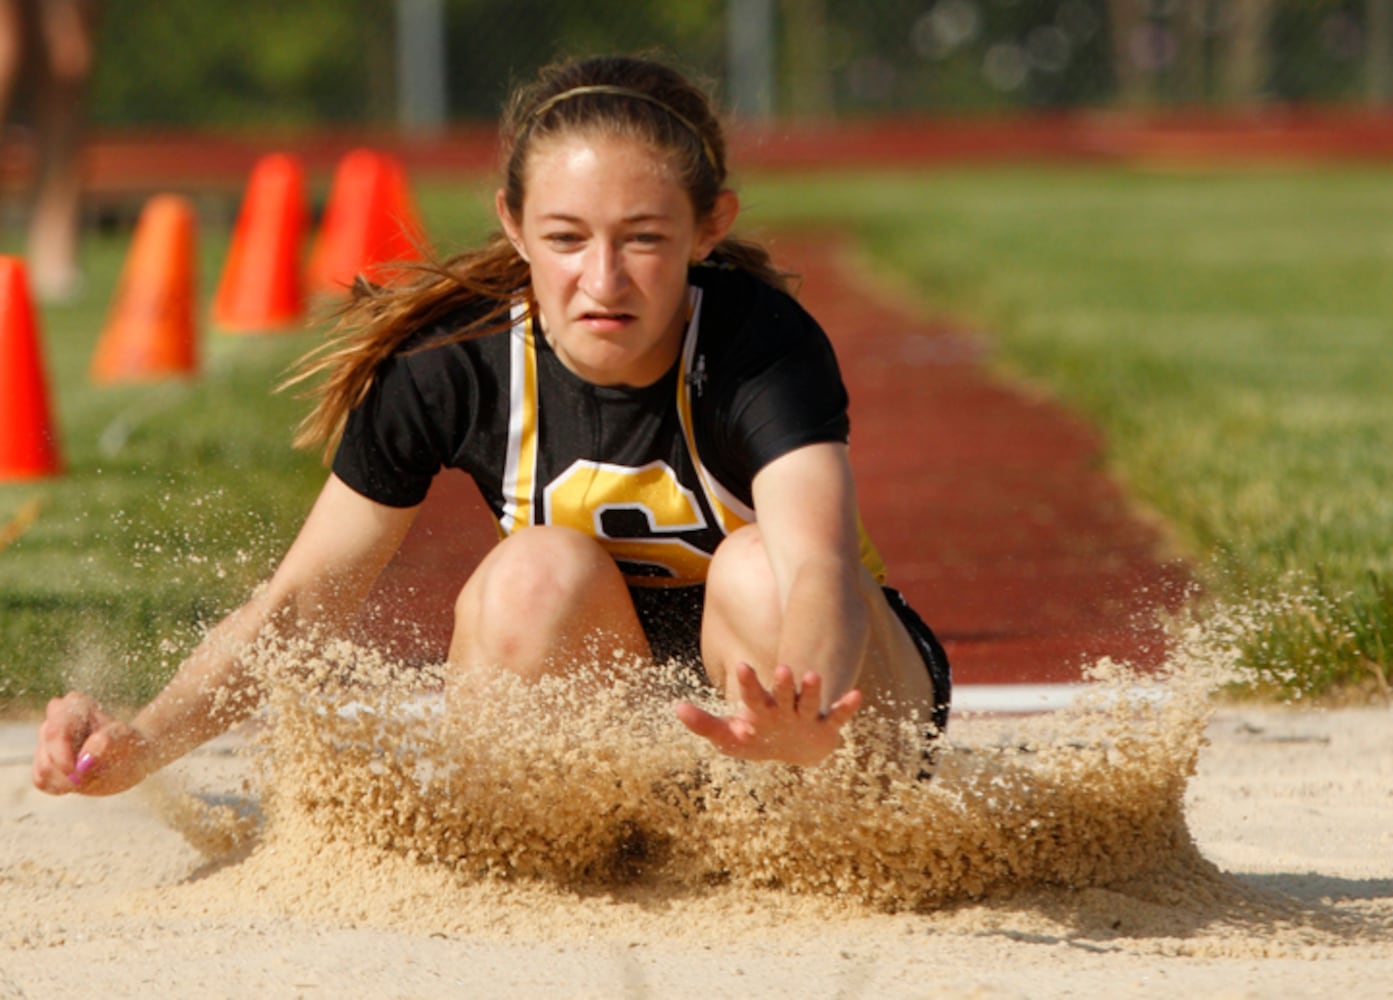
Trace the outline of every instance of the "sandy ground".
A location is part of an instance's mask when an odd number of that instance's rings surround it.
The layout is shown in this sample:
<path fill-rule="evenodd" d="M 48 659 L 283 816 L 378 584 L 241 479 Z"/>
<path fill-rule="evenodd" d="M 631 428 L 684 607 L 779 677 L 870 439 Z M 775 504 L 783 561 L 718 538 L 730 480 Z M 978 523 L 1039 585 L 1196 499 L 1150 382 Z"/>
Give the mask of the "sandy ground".
<path fill-rule="evenodd" d="M 490 878 L 466 879 L 386 851 L 307 850 L 291 834 L 262 836 L 251 851 L 191 846 L 169 801 L 248 804 L 247 761 L 236 737 L 218 741 L 172 768 L 156 782 L 166 802 L 145 788 L 105 801 L 46 797 L 28 785 L 32 726 L 12 722 L 0 734 L 0 997 L 50 997 L 83 990 L 110 996 L 519 996 L 1022 997 L 1060 996 L 1387 997 L 1393 989 L 1393 711 L 1386 709 L 1303 710 L 1243 707 L 1219 709 L 1205 724 L 1195 775 L 1181 784 L 1184 836 L 1134 873 L 1111 879 L 1083 871 L 1072 885 L 990 886 L 984 897 L 952 899 L 903 912 L 780 891 L 656 884 L 579 890 Z M 967 753 L 1014 741 L 1014 720 L 999 718 L 955 718 L 952 742 Z M 1055 725 L 1055 739 L 1070 739 L 1068 718 Z M 1082 857 L 1100 845 L 1062 845 Z"/>

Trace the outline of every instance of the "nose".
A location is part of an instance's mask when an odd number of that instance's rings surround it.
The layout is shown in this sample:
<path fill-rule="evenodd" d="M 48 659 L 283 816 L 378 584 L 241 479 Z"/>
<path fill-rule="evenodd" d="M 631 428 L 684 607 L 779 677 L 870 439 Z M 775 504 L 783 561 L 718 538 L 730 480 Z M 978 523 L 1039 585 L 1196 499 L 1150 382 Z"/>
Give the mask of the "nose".
<path fill-rule="evenodd" d="M 586 251 L 581 280 L 581 288 L 587 295 L 598 303 L 607 303 L 615 301 L 627 287 L 628 279 L 621 248 L 612 242 L 597 240 Z"/>

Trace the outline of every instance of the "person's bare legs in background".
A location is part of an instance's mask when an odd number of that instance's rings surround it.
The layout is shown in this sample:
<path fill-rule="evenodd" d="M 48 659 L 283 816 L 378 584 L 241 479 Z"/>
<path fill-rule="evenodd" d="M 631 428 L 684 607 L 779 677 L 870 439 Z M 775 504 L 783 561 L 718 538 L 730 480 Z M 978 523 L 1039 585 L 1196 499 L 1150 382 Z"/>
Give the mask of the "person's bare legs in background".
<path fill-rule="evenodd" d="M 35 192 L 27 239 L 28 268 L 36 296 L 45 301 L 70 300 L 80 290 L 81 276 L 78 260 L 82 184 L 81 144 L 87 87 L 94 63 L 99 0 L 0 0 L 0 113 L 9 113 L 22 74 L 28 74 L 32 94 L 35 144 Z"/>

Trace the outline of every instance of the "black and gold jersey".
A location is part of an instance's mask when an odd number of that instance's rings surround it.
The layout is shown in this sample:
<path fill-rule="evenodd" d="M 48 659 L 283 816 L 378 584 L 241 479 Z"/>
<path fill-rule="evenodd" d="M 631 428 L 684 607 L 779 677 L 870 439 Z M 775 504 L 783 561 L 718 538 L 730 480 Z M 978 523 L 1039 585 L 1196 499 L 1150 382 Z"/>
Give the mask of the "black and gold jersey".
<path fill-rule="evenodd" d="M 564 367 L 523 307 L 515 308 L 511 330 L 449 342 L 472 318 L 463 314 L 414 337 L 382 365 L 365 399 L 350 414 L 332 469 L 354 491 L 389 506 L 412 506 L 423 501 L 433 476 L 443 467 L 461 468 L 473 477 L 504 535 L 538 524 L 564 525 L 598 538 L 633 584 L 678 585 L 702 582 L 711 556 L 724 536 L 755 519 L 751 481 L 767 463 L 805 444 L 848 439 L 847 396 L 830 342 L 815 321 L 789 296 L 737 270 L 703 265 L 692 268 L 688 296 L 689 317 L 679 361 L 658 382 L 639 388 L 592 385 Z M 878 577 L 884 574 L 872 547 L 863 542 L 863 558 Z"/>

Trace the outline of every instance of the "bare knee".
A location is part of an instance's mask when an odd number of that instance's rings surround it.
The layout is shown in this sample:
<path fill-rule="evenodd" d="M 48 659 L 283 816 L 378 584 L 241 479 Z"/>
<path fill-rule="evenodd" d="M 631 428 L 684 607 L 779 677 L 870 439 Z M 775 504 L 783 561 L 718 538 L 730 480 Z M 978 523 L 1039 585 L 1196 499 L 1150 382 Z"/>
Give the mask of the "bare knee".
<path fill-rule="evenodd" d="M 593 583 L 595 577 L 617 568 L 595 541 L 569 529 L 540 527 L 527 529 L 500 542 L 481 563 L 471 583 L 480 583 L 481 598 L 488 610 L 544 609 L 566 601 Z M 466 586 L 460 596 L 460 604 L 468 604 L 471 586 Z"/>
<path fill-rule="evenodd" d="M 534 527 L 504 539 L 483 561 L 458 596 L 455 608 L 455 629 L 450 655 L 451 662 L 500 667 L 530 678 L 560 669 L 566 659 L 574 659 L 584 641 L 606 631 L 617 632 L 619 640 L 631 643 L 639 631 L 625 583 L 615 563 L 594 539 L 566 528 Z"/>
<path fill-rule="evenodd" d="M 765 615 L 778 612 L 777 587 L 759 528 L 754 525 L 748 525 L 733 533 L 717 547 L 705 577 L 708 594 L 715 592 L 716 600 L 732 612 Z"/>
<path fill-rule="evenodd" d="M 782 615 L 777 585 L 758 527 L 751 524 L 735 532 L 723 541 L 714 555 L 708 572 L 706 604 L 703 615 L 702 638 L 703 659 L 711 683 L 724 690 L 734 664 L 744 662 L 755 666 L 772 665 L 776 655 Z"/>
<path fill-rule="evenodd" d="M 527 529 L 502 541 L 483 561 L 459 595 L 455 607 L 457 625 L 492 634 L 535 631 L 539 623 L 551 618 L 565 618 L 569 608 L 598 586 L 603 587 L 612 582 L 606 578 L 617 575 L 617 568 L 595 541 L 565 528 L 540 527 Z"/>

